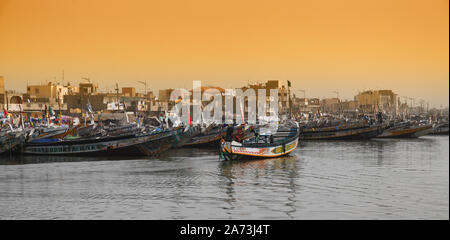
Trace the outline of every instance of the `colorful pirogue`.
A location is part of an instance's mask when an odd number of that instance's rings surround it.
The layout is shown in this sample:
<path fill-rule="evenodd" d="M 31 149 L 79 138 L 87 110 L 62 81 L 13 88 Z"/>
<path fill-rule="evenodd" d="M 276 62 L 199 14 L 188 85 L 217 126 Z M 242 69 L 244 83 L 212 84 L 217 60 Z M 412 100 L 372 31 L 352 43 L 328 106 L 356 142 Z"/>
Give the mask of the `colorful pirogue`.
<path fill-rule="evenodd" d="M 33 128 L 20 128 L 4 127 L 0 133 L 0 154 L 5 153 L 35 154 L 40 155 L 125 155 L 135 156 L 139 155 L 152 156 L 158 155 L 167 150 L 173 147 L 177 147 L 184 144 L 199 133 L 199 128 L 195 126 L 187 126 L 181 125 L 164 129 L 153 126 L 140 126 L 135 123 L 115 126 L 99 126 L 96 124 L 84 126 L 80 125 L 75 126 L 59 125 L 42 126 Z"/>
<path fill-rule="evenodd" d="M 279 127 L 276 133 L 270 134 L 259 134 L 249 139 L 239 142 L 232 139 L 231 134 L 229 134 L 233 131 L 228 129 L 226 139 L 221 141 L 220 150 L 220 156 L 227 160 L 255 159 L 280 157 L 288 154 L 297 148 L 299 136 L 299 131 L 298 124 L 295 126 L 287 126 Z"/>
<path fill-rule="evenodd" d="M 20 152 L 27 154 L 58 155 L 143 155 L 150 156 L 157 155 L 173 146 L 173 145 L 182 140 L 185 133 L 185 128 L 181 127 L 171 130 L 164 130 L 147 133 L 128 134 L 126 135 L 101 137 L 82 139 L 55 141 L 32 143 L 25 143 Z"/>

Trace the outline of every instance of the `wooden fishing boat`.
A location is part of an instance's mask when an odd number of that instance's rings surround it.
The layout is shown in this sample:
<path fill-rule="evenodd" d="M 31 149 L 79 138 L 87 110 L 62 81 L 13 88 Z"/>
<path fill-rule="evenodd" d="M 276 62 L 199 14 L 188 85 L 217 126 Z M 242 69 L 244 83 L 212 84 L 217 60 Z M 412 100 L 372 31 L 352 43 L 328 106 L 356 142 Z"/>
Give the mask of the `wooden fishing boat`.
<path fill-rule="evenodd" d="M 23 143 L 25 142 L 28 131 L 21 129 L 13 129 L 12 125 L 8 123 L 7 123 L 2 126 L 2 129 L 0 129 L 0 154 L 12 153 L 19 146 Z"/>
<path fill-rule="evenodd" d="M 29 143 L 24 144 L 20 150 L 23 154 L 56 155 L 121 155 L 136 156 L 134 155 L 153 156 L 158 155 L 172 147 L 182 138 L 185 129 L 182 126 L 174 129 L 168 130 L 155 131 L 148 133 L 131 134 L 118 136 L 111 136 L 81 139 L 65 140 Z"/>
<path fill-rule="evenodd" d="M 376 137 L 381 138 L 417 138 L 428 134 L 432 132 L 433 130 L 432 125 L 429 124 L 425 125 L 413 125 L 409 123 L 401 123 L 403 124 L 398 124 L 387 128 L 381 134 Z"/>
<path fill-rule="evenodd" d="M 315 128 L 301 128 L 300 133 L 299 139 L 304 140 L 361 140 L 373 138 L 377 136 L 383 132 L 383 126 L 379 125 L 357 124 L 353 124 L 355 125 L 327 127 Z"/>
<path fill-rule="evenodd" d="M 13 132 L 11 133 L 6 133 L 0 137 L 0 154 L 7 154 L 7 153 L 15 151 L 21 144 L 25 142 L 25 134 L 22 132 Z"/>
<path fill-rule="evenodd" d="M 27 141 L 38 141 L 42 139 L 58 138 L 62 138 L 66 134 L 70 127 L 66 126 L 56 126 L 56 127 L 36 128 L 31 131 L 28 135 L 27 137 Z"/>
<path fill-rule="evenodd" d="M 297 148 L 299 136 L 299 128 L 298 126 L 287 129 L 289 130 L 278 131 L 274 134 L 269 136 L 257 136 L 241 142 L 231 141 L 228 135 L 228 139 L 221 142 L 220 151 L 221 156 L 226 160 L 256 159 L 280 157 L 288 154 Z"/>
<path fill-rule="evenodd" d="M 449 124 L 447 123 L 440 123 L 442 124 L 437 124 L 433 129 L 433 131 L 429 134 L 438 135 L 449 135 Z"/>

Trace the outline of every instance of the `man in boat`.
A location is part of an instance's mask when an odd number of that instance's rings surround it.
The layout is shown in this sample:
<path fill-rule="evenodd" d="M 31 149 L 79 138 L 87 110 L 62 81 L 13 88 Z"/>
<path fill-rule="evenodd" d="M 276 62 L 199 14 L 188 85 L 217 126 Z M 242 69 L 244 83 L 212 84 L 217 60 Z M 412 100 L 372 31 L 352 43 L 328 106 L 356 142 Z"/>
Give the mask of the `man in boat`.
<path fill-rule="evenodd" d="M 253 128 L 252 131 L 254 134 L 255 138 L 255 142 L 258 143 L 259 141 L 259 134 L 257 129 L 255 128 Z"/>

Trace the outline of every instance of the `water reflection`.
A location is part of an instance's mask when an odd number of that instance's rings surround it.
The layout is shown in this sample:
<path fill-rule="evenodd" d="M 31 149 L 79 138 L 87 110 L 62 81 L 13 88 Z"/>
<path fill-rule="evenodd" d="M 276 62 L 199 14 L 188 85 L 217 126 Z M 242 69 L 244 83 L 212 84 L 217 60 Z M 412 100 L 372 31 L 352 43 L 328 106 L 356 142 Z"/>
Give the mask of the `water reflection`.
<path fill-rule="evenodd" d="M 96 157 L 90 156 L 63 156 L 65 155 L 60 156 L 32 155 L 26 155 L 16 154 L 11 156 L 5 155 L 0 156 L 0 165 L 11 165 L 34 164 L 48 163 L 59 162 L 77 162 L 100 161 L 112 161 L 116 160 L 118 161 L 122 160 L 143 159 L 149 159 L 145 157 L 127 156 L 94 156 Z"/>
<path fill-rule="evenodd" d="M 97 219 L 102 218 L 125 219 L 276 219 L 337 219 L 341 218 L 374 219 L 405 218 L 448 219 L 449 189 L 448 163 L 449 145 L 448 137 L 426 137 L 418 139 L 376 139 L 369 141 L 302 141 L 297 149 L 289 157 L 261 160 L 220 162 L 216 149 L 181 148 L 171 150 L 157 158 L 133 158 L 128 159 L 109 157 L 17 156 L 10 158 L 6 156 L 0 157 L 0 219 L 44 218 L 49 219 Z"/>
<path fill-rule="evenodd" d="M 232 210 L 234 209 L 234 204 L 237 200 L 236 193 L 242 187 L 249 189 L 254 188 L 276 187 L 277 191 L 281 191 L 286 193 L 285 199 L 277 199 L 290 209 L 284 209 L 284 211 L 288 217 L 293 218 L 293 215 L 296 211 L 296 195 L 297 191 L 296 180 L 300 172 L 298 167 L 299 163 L 299 157 L 295 155 L 290 155 L 279 158 L 274 158 L 259 160 L 224 161 L 219 164 L 219 175 L 224 176 L 226 180 L 223 184 L 225 192 L 227 196 L 226 202 L 230 205 L 228 214 L 232 214 Z M 275 187 L 272 181 L 274 179 L 279 180 Z M 269 198 L 265 200 L 271 201 Z M 246 178 L 246 181 L 241 180 Z M 240 188 L 237 190 L 234 188 Z"/>

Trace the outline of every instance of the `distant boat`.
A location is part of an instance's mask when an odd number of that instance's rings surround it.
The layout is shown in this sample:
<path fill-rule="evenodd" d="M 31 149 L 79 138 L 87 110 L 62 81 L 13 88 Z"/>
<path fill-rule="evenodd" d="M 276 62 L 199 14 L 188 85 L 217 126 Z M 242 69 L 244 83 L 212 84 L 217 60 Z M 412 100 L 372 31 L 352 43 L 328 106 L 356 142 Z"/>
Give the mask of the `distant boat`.
<path fill-rule="evenodd" d="M 301 129 L 299 140 L 361 140 L 373 138 L 382 133 L 383 129 L 382 125 L 370 125 L 361 123 L 359 124 L 345 125 L 329 127 L 322 127 L 316 128 L 312 127 L 302 128 Z"/>
<path fill-rule="evenodd" d="M 4 135 L 0 136 L 0 154 L 4 154 L 15 151 L 21 144 L 25 142 L 25 134 L 22 132 L 12 132 L 10 133 L 5 133 Z"/>
<path fill-rule="evenodd" d="M 433 129 L 432 125 L 428 124 L 424 125 L 414 125 L 408 122 L 404 123 L 398 124 L 389 127 L 383 131 L 383 133 L 376 137 L 381 138 L 417 138 L 428 134 L 432 132 L 434 130 Z"/>
<path fill-rule="evenodd" d="M 298 126 L 283 130 L 279 129 L 275 134 L 268 136 L 257 136 L 241 142 L 227 140 L 221 142 L 220 154 L 226 160 L 258 159 L 280 157 L 288 154 L 297 148 L 299 136 L 299 130 Z"/>
<path fill-rule="evenodd" d="M 433 131 L 429 134 L 438 135 L 449 135 L 449 123 L 439 123 L 441 124 L 437 124 L 433 129 Z"/>
<path fill-rule="evenodd" d="M 25 142 L 26 138 L 27 131 L 25 131 L 21 129 L 13 129 L 12 125 L 8 123 L 2 126 L 2 129 L 0 129 L 0 154 L 12 153 L 14 151 L 23 143 Z"/>

